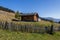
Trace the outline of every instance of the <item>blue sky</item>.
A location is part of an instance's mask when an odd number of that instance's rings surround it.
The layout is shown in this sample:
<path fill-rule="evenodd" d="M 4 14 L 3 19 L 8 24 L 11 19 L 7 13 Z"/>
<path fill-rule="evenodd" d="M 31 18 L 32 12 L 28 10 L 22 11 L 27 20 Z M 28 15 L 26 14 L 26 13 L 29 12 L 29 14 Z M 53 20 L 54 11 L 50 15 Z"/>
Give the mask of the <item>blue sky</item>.
<path fill-rule="evenodd" d="M 17 11 L 17 10 L 21 12 L 27 13 L 30 12 L 30 13 L 33 12 L 38 12 L 39 16 L 43 17 L 47 17 L 60 18 L 60 0 L 0 0 L 0 6 L 3 6 L 11 9 L 15 11 Z"/>

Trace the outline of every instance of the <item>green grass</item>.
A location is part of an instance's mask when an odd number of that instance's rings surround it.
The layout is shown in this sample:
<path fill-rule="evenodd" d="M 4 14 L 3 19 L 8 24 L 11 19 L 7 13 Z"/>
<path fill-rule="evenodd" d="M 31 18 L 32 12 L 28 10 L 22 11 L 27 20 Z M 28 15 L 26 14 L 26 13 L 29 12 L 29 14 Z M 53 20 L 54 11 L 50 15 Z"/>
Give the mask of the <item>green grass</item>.
<path fill-rule="evenodd" d="M 60 32 L 56 32 L 54 35 L 44 34 L 31 33 L 27 33 L 17 32 L 11 31 L 13 32 L 9 31 L 3 30 L 0 29 L 0 40 L 60 40 Z"/>
<path fill-rule="evenodd" d="M 52 23 L 48 21 L 42 21 L 38 22 L 12 22 L 16 24 L 22 25 L 25 26 L 23 25 L 28 25 L 40 27 L 44 27 L 47 26 L 48 27 L 52 25 Z M 53 23 L 54 27 L 59 27 L 60 25 L 60 24 L 56 23 Z"/>

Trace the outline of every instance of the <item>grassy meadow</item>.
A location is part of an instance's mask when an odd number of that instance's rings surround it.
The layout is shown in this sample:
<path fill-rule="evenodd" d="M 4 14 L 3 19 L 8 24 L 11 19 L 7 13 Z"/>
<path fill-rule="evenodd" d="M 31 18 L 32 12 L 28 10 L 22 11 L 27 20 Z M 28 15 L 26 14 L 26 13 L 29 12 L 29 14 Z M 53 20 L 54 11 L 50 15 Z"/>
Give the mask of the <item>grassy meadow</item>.
<path fill-rule="evenodd" d="M 31 33 L 23 32 L 23 33 L 19 31 L 15 32 L 16 31 L 12 31 L 4 30 L 0 29 L 0 40 L 60 40 L 60 32 L 56 32 L 54 35 L 46 34 L 48 33 L 43 34 L 37 33 Z M 43 21 L 43 20 L 39 22 L 12 22 L 16 24 L 23 25 L 24 26 L 25 25 L 29 25 L 34 27 L 34 25 L 38 27 L 43 27 L 47 26 L 48 27 L 52 25 L 52 23 L 47 21 Z M 10 21 L 11 23 L 11 19 L 16 18 L 14 16 L 15 14 L 10 13 L 10 14 L 6 12 L 0 12 L 3 14 L 0 14 L 0 21 L 4 21 L 2 22 L 6 21 Z M 56 23 L 53 23 L 54 27 L 56 27 L 60 26 L 60 24 Z M 5 14 L 4 15 L 4 13 L 5 13 Z M 14 25 L 14 27 L 15 27 L 15 26 Z"/>
<path fill-rule="evenodd" d="M 60 40 L 60 32 L 59 32 L 54 33 L 54 35 L 46 34 L 48 33 L 43 34 L 37 33 L 31 33 L 16 31 L 18 32 L 5 30 L 0 29 L 0 40 Z M 16 24 L 27 25 L 28 24 L 37 25 L 46 26 L 50 26 L 52 24 L 50 22 L 46 21 L 42 21 L 40 22 L 13 22 Z M 60 24 L 54 23 L 54 26 L 57 26 L 55 27 L 60 26 Z"/>
<path fill-rule="evenodd" d="M 13 23 L 21 25 L 30 25 L 34 26 L 34 25 L 38 27 L 38 26 L 43 27 L 47 26 L 48 27 L 52 25 L 52 23 L 48 21 L 41 20 L 40 22 L 13 22 Z M 56 23 L 53 23 L 53 26 L 56 27 L 60 26 L 60 24 Z"/>
<path fill-rule="evenodd" d="M 9 31 L 0 29 L 0 40 L 60 40 L 60 32 L 57 32 L 53 35 L 47 34 L 43 34 L 31 33 L 27 33 L 23 32 L 25 33 L 19 32 L 11 31 L 13 32 Z"/>

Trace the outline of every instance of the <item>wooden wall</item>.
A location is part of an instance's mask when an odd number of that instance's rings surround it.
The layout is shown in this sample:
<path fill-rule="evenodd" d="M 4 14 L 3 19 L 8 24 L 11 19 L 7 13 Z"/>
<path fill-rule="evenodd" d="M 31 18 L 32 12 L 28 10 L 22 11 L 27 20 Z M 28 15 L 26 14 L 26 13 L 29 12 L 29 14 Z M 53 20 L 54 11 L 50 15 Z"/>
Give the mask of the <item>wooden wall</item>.
<path fill-rule="evenodd" d="M 29 16 L 31 15 L 27 16 L 22 16 L 22 19 L 20 20 L 25 21 L 34 21 L 34 16 Z"/>
<path fill-rule="evenodd" d="M 22 16 L 21 19 L 21 21 L 38 21 L 38 19 L 37 15 L 25 15 L 27 16 Z"/>

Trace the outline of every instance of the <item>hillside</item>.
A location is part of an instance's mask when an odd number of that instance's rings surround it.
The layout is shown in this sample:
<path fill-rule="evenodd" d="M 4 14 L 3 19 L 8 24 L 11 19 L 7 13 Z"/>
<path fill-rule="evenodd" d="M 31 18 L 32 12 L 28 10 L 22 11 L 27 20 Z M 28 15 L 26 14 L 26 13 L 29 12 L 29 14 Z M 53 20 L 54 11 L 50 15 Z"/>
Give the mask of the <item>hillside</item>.
<path fill-rule="evenodd" d="M 0 9 L 0 20 L 5 21 L 11 21 L 11 19 L 13 19 L 15 15 L 15 14 L 11 12 L 1 11 Z"/>
<path fill-rule="evenodd" d="M 11 12 L 1 11 L 0 9 L 0 21 L 10 21 L 15 18 L 15 14 Z M 19 23 L 23 23 L 24 25 L 24 23 L 28 24 L 29 23 L 30 24 L 31 23 L 35 24 L 33 23 L 36 23 L 40 25 L 48 25 L 52 24 L 48 21 L 41 20 L 40 22 L 17 22 Z M 56 25 L 57 25 L 57 24 L 56 23 Z M 58 25 L 59 25 L 59 24 L 58 23 Z"/>
<path fill-rule="evenodd" d="M 8 12 L 16 13 L 14 11 L 8 8 L 1 6 L 0 5 L 0 10 Z"/>

